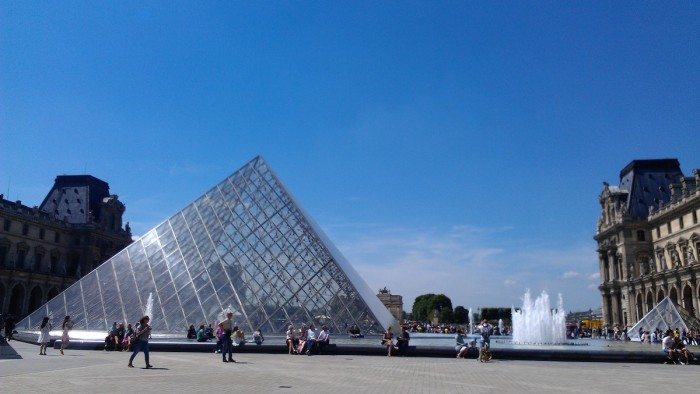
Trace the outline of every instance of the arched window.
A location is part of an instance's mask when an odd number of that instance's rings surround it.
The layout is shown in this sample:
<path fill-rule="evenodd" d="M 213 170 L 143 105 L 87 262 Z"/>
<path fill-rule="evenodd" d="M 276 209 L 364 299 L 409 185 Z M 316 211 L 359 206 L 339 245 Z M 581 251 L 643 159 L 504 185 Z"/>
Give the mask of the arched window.
<path fill-rule="evenodd" d="M 673 303 L 677 305 L 679 304 L 678 299 L 678 295 L 677 291 L 675 287 L 672 287 L 669 291 L 669 297 Z"/>
<path fill-rule="evenodd" d="M 644 242 L 646 237 L 645 236 L 645 231 L 643 230 L 638 230 L 637 233 L 637 241 Z"/>
<path fill-rule="evenodd" d="M 692 315 L 694 315 L 694 309 L 692 297 L 692 290 L 690 286 L 686 285 L 683 289 L 682 296 L 683 294 L 682 302 L 683 308 L 687 311 Z"/>
<path fill-rule="evenodd" d="M 9 312 L 16 317 L 22 317 L 24 314 L 24 309 L 25 291 L 24 287 L 20 284 L 16 284 L 13 288 L 11 294 L 9 308 Z"/>
<path fill-rule="evenodd" d="M 647 294 L 646 300 L 647 314 L 652 308 L 653 310 L 654 304 L 653 299 L 653 295 L 651 291 L 650 290 Z"/>
<path fill-rule="evenodd" d="M 665 297 L 665 294 L 663 290 L 659 290 L 657 294 L 657 303 L 661 302 Z"/>
<path fill-rule="evenodd" d="M 31 313 L 38 309 L 42 304 L 43 296 L 43 292 L 39 286 L 35 286 L 32 290 L 30 294 L 29 302 L 28 313 Z"/>
<path fill-rule="evenodd" d="M 57 296 L 59 293 L 58 289 L 54 287 L 52 287 L 49 291 L 47 295 L 47 301 L 49 301 Z"/>
<path fill-rule="evenodd" d="M 62 267 L 60 265 L 60 253 L 61 252 L 56 249 L 55 249 L 51 251 L 50 256 L 50 264 L 49 271 L 53 274 L 59 274 L 63 273 Z"/>
<path fill-rule="evenodd" d="M 10 249 L 11 244 L 8 240 L 3 238 L 0 242 L 0 267 L 4 267 L 8 265 L 8 253 Z M 3 304 L 0 304 L 0 308 L 1 306 Z"/>
<path fill-rule="evenodd" d="M 644 316 L 643 309 L 643 304 L 642 297 L 641 293 L 639 294 L 638 294 L 636 298 L 637 316 L 637 320 L 639 320 Z"/>

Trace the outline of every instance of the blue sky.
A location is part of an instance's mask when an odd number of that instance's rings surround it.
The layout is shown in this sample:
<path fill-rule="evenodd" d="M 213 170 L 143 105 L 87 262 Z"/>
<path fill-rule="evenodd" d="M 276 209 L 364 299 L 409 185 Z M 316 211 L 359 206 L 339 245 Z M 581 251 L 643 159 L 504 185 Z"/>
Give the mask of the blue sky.
<path fill-rule="evenodd" d="M 444 291 L 457 305 L 517 305 L 524 290 L 562 292 L 567 310 L 599 307 L 597 265 L 593 235 L 599 208 L 596 200 L 604 180 L 617 183 L 618 171 L 632 159 L 677 157 L 686 173 L 700 166 L 697 147 L 700 122 L 700 57 L 698 52 L 700 8 L 696 2 L 407 2 L 390 4 L 354 2 L 123 2 L 95 5 L 90 2 L 0 2 L 0 191 L 29 205 L 39 204 L 58 174 L 89 173 L 106 180 L 127 206 L 126 218 L 140 235 L 258 154 L 262 154 L 372 287 L 388 286 L 394 293 L 403 294 L 408 308 L 417 294 Z"/>

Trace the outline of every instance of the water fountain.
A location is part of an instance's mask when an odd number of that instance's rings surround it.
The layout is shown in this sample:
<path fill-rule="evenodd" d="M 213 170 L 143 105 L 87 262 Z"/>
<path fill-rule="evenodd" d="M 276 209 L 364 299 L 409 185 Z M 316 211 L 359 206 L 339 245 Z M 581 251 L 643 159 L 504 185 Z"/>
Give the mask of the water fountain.
<path fill-rule="evenodd" d="M 564 344 L 566 338 L 565 311 L 563 307 L 563 300 L 561 294 L 559 295 L 557 309 L 553 311 L 550 305 L 549 296 L 545 291 L 533 301 L 528 289 L 524 295 L 522 308 L 518 311 L 513 308 L 512 314 L 513 344 Z"/>
<path fill-rule="evenodd" d="M 469 308 L 468 312 L 469 328 L 468 332 L 469 334 L 473 334 L 474 328 L 473 315 L 472 308 Z"/>
<path fill-rule="evenodd" d="M 153 324 L 153 296 L 151 291 L 147 300 L 146 307 L 144 311 L 144 315 L 150 317 L 151 327 Z"/>

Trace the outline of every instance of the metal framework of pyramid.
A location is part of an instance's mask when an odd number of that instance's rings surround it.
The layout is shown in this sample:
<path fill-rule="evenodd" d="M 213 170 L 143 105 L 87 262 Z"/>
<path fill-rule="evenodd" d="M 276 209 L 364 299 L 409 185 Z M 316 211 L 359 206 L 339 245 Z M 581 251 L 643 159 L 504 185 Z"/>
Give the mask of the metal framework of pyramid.
<path fill-rule="evenodd" d="M 265 333 L 282 334 L 289 323 L 326 324 L 334 332 L 345 332 L 350 325 L 358 325 L 363 331 L 379 333 L 395 322 L 392 315 L 315 223 L 300 207 L 262 157 L 258 156 L 189 205 L 147 233 L 18 323 L 20 329 L 34 330 L 44 316 L 51 316 L 55 326 L 64 315 L 71 315 L 75 330 L 104 331 L 115 322 L 136 322 L 147 309 L 148 298 L 152 298 L 151 315 L 154 332 L 182 335 L 190 324 L 215 323 L 226 309 L 234 310 L 236 322 L 249 332 L 259 328 Z"/>
<path fill-rule="evenodd" d="M 641 340 L 639 330 L 652 332 L 657 329 L 664 331 L 668 329 L 674 329 L 678 328 L 682 331 L 689 331 L 689 326 L 696 327 L 700 327 L 700 322 L 684 309 L 673 303 L 671 299 L 667 296 L 662 300 L 628 331 L 629 338 L 637 341 Z"/>

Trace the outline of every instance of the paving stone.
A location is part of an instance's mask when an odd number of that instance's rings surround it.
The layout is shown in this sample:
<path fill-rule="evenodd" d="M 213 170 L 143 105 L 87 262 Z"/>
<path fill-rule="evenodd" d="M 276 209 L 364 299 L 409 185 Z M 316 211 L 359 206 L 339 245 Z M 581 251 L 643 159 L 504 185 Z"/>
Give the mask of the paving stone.
<path fill-rule="evenodd" d="M 480 393 L 562 393 L 693 392 L 697 387 L 697 366 L 579 362 L 514 361 L 494 361 L 489 363 L 444 358 L 355 356 L 299 356 L 264 354 L 236 354 L 236 364 L 222 362 L 219 354 L 177 352 L 173 353 L 151 352 L 151 362 L 158 368 L 151 370 L 142 369 L 145 363 L 141 353 L 134 362 L 135 368 L 127 368 L 129 353 L 67 349 L 65 357 L 50 348 L 48 356 L 38 356 L 38 346 L 14 341 L 10 343 L 22 359 L 0 360 L 0 393 L 43 392 L 92 393 L 149 391 L 154 392 L 188 392 L 228 390 L 239 392 L 269 392 L 292 393 L 306 392 L 389 393 L 432 393 L 455 392 Z"/>

